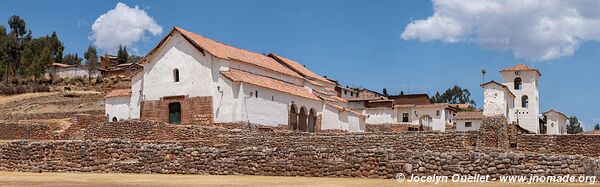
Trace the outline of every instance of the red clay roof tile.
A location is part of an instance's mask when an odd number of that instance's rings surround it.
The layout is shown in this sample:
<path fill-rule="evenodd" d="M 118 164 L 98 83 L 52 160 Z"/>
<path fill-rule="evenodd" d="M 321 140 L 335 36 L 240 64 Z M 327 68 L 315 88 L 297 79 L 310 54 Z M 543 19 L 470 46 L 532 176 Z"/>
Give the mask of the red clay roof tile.
<path fill-rule="evenodd" d="M 242 82 L 274 90 L 305 98 L 314 100 L 321 101 L 321 99 L 302 87 L 294 85 L 290 83 L 285 82 L 267 77 L 262 76 L 239 70 L 230 68 L 228 71 L 220 71 L 224 76 L 235 82 Z"/>

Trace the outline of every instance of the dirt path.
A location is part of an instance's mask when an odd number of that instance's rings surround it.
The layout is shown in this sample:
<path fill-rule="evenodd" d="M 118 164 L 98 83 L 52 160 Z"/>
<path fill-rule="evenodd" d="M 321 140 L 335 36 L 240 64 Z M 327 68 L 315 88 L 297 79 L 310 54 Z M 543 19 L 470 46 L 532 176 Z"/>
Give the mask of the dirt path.
<path fill-rule="evenodd" d="M 314 187 L 339 187 L 343 186 L 358 187 L 366 186 L 381 187 L 398 187 L 402 186 L 419 187 L 431 186 L 448 187 L 457 187 L 461 186 L 470 187 L 488 186 L 497 187 L 503 186 L 524 187 L 546 187 L 569 186 L 595 186 L 588 184 L 504 184 L 495 182 L 489 183 L 442 183 L 438 184 L 426 183 L 401 183 L 391 179 L 368 179 L 346 178 L 323 178 L 301 177 L 283 177 L 261 176 L 237 176 L 233 175 L 225 176 L 201 175 L 132 174 L 98 173 L 34 173 L 12 172 L 0 172 L 0 186 L 4 187 L 15 186 L 37 186 L 76 187 L 91 186 L 95 187 L 106 186 L 142 186 L 146 187 L 163 186 L 241 186 L 256 186 L 277 187 L 281 186 Z"/>

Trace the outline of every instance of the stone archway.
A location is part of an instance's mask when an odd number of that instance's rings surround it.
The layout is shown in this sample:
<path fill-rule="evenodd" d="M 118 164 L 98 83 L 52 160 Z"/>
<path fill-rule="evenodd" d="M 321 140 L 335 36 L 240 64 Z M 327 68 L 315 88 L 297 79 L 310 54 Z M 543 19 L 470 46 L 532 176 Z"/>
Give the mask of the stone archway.
<path fill-rule="evenodd" d="M 298 130 L 301 131 L 307 131 L 307 125 L 308 119 L 307 121 L 308 116 L 307 115 L 307 111 L 305 107 L 301 107 L 299 114 L 298 121 Z"/>
<path fill-rule="evenodd" d="M 315 132 L 315 128 L 316 124 L 315 126 L 316 118 L 316 112 L 314 108 L 311 108 L 309 113 L 308 120 L 308 127 L 307 131 L 310 132 Z"/>
<path fill-rule="evenodd" d="M 288 127 L 289 125 L 290 130 L 297 130 L 298 128 L 298 113 L 296 105 L 292 104 L 290 108 L 289 115 L 289 122 Z"/>
<path fill-rule="evenodd" d="M 420 131 L 424 131 L 426 129 L 430 129 L 432 126 L 433 120 L 431 116 L 427 115 L 424 115 L 419 118 L 419 125 Z"/>

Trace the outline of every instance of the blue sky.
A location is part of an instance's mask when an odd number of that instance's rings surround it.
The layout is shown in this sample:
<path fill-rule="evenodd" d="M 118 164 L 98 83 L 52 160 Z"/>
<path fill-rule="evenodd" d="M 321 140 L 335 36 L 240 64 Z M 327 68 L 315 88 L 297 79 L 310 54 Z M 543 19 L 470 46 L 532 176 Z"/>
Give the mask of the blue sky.
<path fill-rule="evenodd" d="M 482 102 L 481 76 L 480 69 L 487 68 L 486 80 L 500 80 L 499 69 L 521 62 L 537 68 L 543 73 L 540 82 L 540 110 L 545 111 L 551 108 L 579 117 L 588 130 L 595 124 L 600 122 L 600 100 L 596 97 L 600 91 L 600 42 L 585 38 L 576 45 L 573 53 L 541 60 L 534 53 L 516 57 L 514 48 L 490 48 L 467 42 L 448 42 L 445 38 L 423 39 L 428 36 L 418 35 L 407 38 L 400 37 L 411 21 L 426 19 L 433 15 L 436 4 L 429 1 L 350 1 L 344 0 L 308 1 L 239 1 L 38 1 L 34 3 L 26 1 L 16 1 L 0 6 L 0 24 L 5 25 L 9 17 L 15 14 L 25 19 L 34 36 L 46 35 L 55 30 L 65 45 L 65 52 L 75 52 L 82 55 L 88 45 L 94 44 L 91 38 L 92 25 L 99 16 L 112 9 L 120 2 L 130 7 L 139 6 L 164 30 L 156 36 L 147 33 L 138 41 L 131 45 L 137 55 L 144 55 L 175 25 L 196 33 L 241 48 L 263 53 L 273 52 L 301 62 L 316 73 L 340 80 L 342 84 L 356 85 L 379 91 L 386 87 L 391 94 L 396 94 L 402 90 L 406 93 L 424 93 L 433 94 L 455 85 L 459 85 L 470 90 L 479 108 Z M 519 34 L 514 42 L 524 41 L 530 43 L 524 30 L 515 29 L 514 33 Z M 542 41 L 536 48 L 543 48 Z"/>

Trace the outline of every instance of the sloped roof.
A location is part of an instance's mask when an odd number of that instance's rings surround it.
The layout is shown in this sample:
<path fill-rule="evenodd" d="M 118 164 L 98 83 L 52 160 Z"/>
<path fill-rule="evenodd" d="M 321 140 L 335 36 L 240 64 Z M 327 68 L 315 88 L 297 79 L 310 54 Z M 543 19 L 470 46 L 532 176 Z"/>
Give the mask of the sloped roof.
<path fill-rule="evenodd" d="M 483 112 L 479 111 L 474 111 L 476 112 L 458 112 L 454 117 L 455 120 L 468 120 L 479 119 L 483 119 Z"/>
<path fill-rule="evenodd" d="M 394 101 L 394 105 L 404 105 L 409 104 L 420 105 L 431 104 L 431 100 L 430 100 L 428 95 L 426 94 L 406 94 L 404 95 L 397 95 L 387 96 L 388 98 L 393 100 Z"/>
<path fill-rule="evenodd" d="M 543 114 L 550 113 L 556 113 L 565 117 L 566 118 L 568 118 L 568 116 L 561 112 L 557 111 L 553 109 L 550 109 L 550 110 L 543 113 Z"/>
<path fill-rule="evenodd" d="M 124 96 L 131 96 L 131 89 L 119 89 L 117 90 L 113 90 L 106 95 L 105 98 L 117 97 Z"/>
<path fill-rule="evenodd" d="M 486 83 L 480 85 L 482 88 L 487 85 L 491 84 L 495 84 L 500 86 L 505 89 L 505 91 L 509 93 L 513 98 L 517 98 L 516 97 L 510 90 L 506 85 L 502 84 L 499 83 L 492 80 L 493 81 L 490 81 Z"/>
<path fill-rule="evenodd" d="M 301 75 L 325 82 L 333 84 L 336 84 L 325 78 L 320 76 L 306 68 L 305 66 L 297 62 L 279 55 L 273 53 L 269 53 L 271 54 L 267 55 L 282 63 L 286 65 L 291 69 L 295 71 Z"/>
<path fill-rule="evenodd" d="M 514 66 L 505 68 L 501 70 L 501 72 L 514 71 L 533 71 L 537 72 L 538 75 L 541 76 L 541 73 L 536 69 L 532 67 L 527 66 L 523 64 L 517 64 Z"/>
<path fill-rule="evenodd" d="M 227 71 L 221 71 L 221 74 L 228 78 L 232 81 L 237 82 L 242 82 L 269 89 L 282 92 L 301 97 L 314 100 L 321 101 L 321 99 L 302 87 L 294 85 L 290 83 L 285 82 L 271 78 L 235 69 L 230 69 Z"/>
<path fill-rule="evenodd" d="M 217 58 L 230 60 L 234 60 L 248 63 L 268 70 L 295 77 L 302 78 L 299 74 L 281 64 L 272 58 L 265 55 L 234 47 L 226 44 L 221 43 L 194 33 L 188 31 L 179 27 L 174 27 L 172 31 L 151 51 L 139 62 L 142 63 L 147 62 L 149 57 L 157 51 L 160 47 L 173 32 L 178 32 L 203 53 L 206 51 Z"/>
<path fill-rule="evenodd" d="M 331 103 L 326 103 L 326 104 L 335 108 L 340 111 L 344 112 L 348 112 L 358 116 L 364 117 L 368 117 L 369 116 L 361 113 L 348 108 L 345 108 L 341 106 Z"/>

